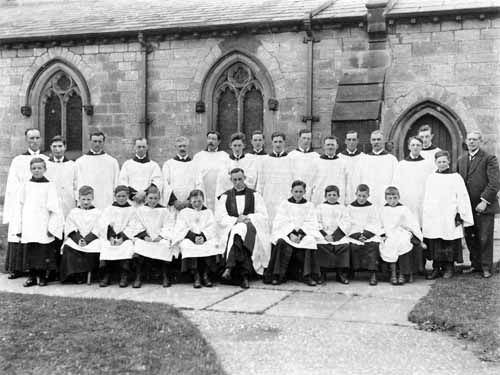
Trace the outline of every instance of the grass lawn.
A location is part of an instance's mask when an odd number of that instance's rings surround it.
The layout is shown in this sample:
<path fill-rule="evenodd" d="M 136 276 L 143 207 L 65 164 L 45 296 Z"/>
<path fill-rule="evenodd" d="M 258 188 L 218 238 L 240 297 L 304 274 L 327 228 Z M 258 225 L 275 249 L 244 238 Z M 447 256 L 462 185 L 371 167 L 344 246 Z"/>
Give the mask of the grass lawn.
<path fill-rule="evenodd" d="M 216 355 L 195 326 L 188 321 L 178 310 L 162 304 L 92 299 L 83 299 L 0 293 L 0 373 L 5 375 L 16 374 L 56 375 L 119 374 L 145 374 L 149 375 L 162 374 L 224 374 Z"/>
<path fill-rule="evenodd" d="M 417 324 L 423 329 L 445 331 L 459 338 L 469 340 L 473 343 L 472 348 L 481 360 L 500 362 L 500 275 L 497 270 L 491 279 L 484 279 L 476 275 L 459 275 L 449 280 L 438 279 L 432 287 L 428 295 L 421 299 L 409 315 L 409 320 Z"/>

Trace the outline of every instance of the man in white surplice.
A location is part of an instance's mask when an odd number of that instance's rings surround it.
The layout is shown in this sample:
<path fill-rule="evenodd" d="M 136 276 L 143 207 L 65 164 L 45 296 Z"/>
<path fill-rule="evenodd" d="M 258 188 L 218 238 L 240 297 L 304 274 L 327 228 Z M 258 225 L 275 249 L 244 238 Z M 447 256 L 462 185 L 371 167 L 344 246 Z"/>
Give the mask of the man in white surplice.
<path fill-rule="evenodd" d="M 365 154 L 358 149 L 358 133 L 353 130 L 346 132 L 345 141 L 346 148 L 338 154 L 339 158 L 344 160 L 346 164 L 347 175 L 346 176 L 346 189 L 344 197 L 344 204 L 348 205 L 356 199 L 356 193 L 357 186 L 361 183 L 355 179 L 359 176 L 354 172 L 357 170 L 359 162 Z M 341 196 L 343 193 L 341 190 Z"/>
<path fill-rule="evenodd" d="M 134 158 L 125 161 L 120 171 L 118 184 L 128 186 L 130 193 L 130 198 L 137 204 L 141 204 L 144 202 L 146 194 L 146 190 L 153 185 L 157 187 L 160 192 L 162 190 L 163 180 L 159 165 L 154 161 L 149 158 L 148 149 L 149 149 L 147 139 L 143 138 L 139 138 L 135 140 L 134 147 L 135 154 Z"/>
<path fill-rule="evenodd" d="M 222 165 L 226 163 L 229 157 L 225 151 L 219 151 L 218 149 L 221 138 L 220 134 L 216 131 L 209 131 L 207 134 L 207 145 L 206 149 L 201 151 L 194 155 L 193 160 L 196 166 L 197 184 L 197 188 L 203 191 L 205 195 L 205 200 L 207 208 L 214 210 L 216 201 L 216 188 L 217 178 Z"/>
<path fill-rule="evenodd" d="M 292 178 L 294 180 L 300 180 L 305 182 L 307 187 L 305 196 L 306 200 L 310 200 L 312 190 L 311 188 L 313 179 L 316 172 L 316 162 L 319 157 L 318 153 L 314 152 L 311 147 L 312 139 L 312 131 L 309 129 L 301 129 L 298 134 L 298 147 L 294 150 L 290 151 L 288 155 L 292 162 L 293 167 Z"/>
<path fill-rule="evenodd" d="M 398 164 L 396 157 L 385 150 L 384 145 L 384 134 L 379 130 L 374 130 L 370 136 L 370 142 L 372 147 L 372 151 L 362 157 L 355 172 L 355 180 L 359 180 L 360 184 L 365 184 L 369 186 L 373 204 L 380 208 L 385 204 L 385 189 L 392 184 L 394 173 Z"/>
<path fill-rule="evenodd" d="M 95 132 L 90 135 L 90 151 L 76 160 L 77 176 L 77 189 L 86 185 L 94 188 L 94 205 L 101 210 L 105 209 L 113 203 L 114 193 L 114 188 L 118 185 L 119 169 L 119 165 L 117 160 L 104 151 L 105 135 L 101 132 Z"/>
<path fill-rule="evenodd" d="M 249 288 L 248 277 L 253 270 L 261 276 L 270 259 L 271 244 L 269 234 L 269 225 L 267 211 L 261 195 L 246 186 L 244 171 L 240 168 L 235 168 L 230 173 L 230 177 L 233 187 L 222 195 L 217 203 L 215 214 L 216 220 L 219 227 L 219 238 L 221 242 L 221 247 L 225 249 L 226 268 L 222 277 L 227 280 L 236 278 L 240 278 L 242 288 Z"/>
<path fill-rule="evenodd" d="M 197 178 L 196 173 L 196 165 L 189 153 L 189 139 L 183 136 L 180 136 L 175 139 L 175 146 L 177 153 L 175 157 L 166 161 L 163 166 L 162 171 L 164 181 L 162 198 L 164 207 L 173 201 L 175 208 L 179 211 L 189 206 L 189 202 L 188 198 L 192 190 L 196 189 Z"/>
<path fill-rule="evenodd" d="M 17 156 L 12 160 L 7 178 L 4 202 L 3 219 L 3 224 L 7 224 L 11 223 L 15 218 L 19 192 L 24 185 L 32 176 L 30 169 L 30 163 L 33 158 L 38 157 L 47 160 L 47 156 L 40 153 L 40 147 L 41 139 L 39 129 L 31 128 L 25 131 L 25 137 L 28 148 L 26 152 Z M 9 274 L 9 278 L 15 278 L 21 276 L 23 270 L 23 253 L 20 239 L 16 234 L 18 233 L 12 233 L 11 226 L 9 225 L 8 234 L 8 244 L 5 267 Z"/>
<path fill-rule="evenodd" d="M 422 139 L 423 145 L 423 149 L 422 147 L 421 155 L 424 159 L 428 160 L 432 163 L 434 163 L 435 157 L 434 159 L 436 153 L 441 150 L 439 147 L 435 146 L 432 142 L 434 136 L 431 126 L 427 124 L 425 124 L 419 127 L 418 134 L 418 138 Z"/>

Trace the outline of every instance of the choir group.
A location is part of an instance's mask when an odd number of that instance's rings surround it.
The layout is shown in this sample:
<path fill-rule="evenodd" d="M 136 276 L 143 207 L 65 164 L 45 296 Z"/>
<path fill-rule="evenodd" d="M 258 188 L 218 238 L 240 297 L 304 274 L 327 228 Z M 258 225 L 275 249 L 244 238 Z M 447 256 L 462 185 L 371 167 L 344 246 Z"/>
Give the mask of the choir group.
<path fill-rule="evenodd" d="M 60 135 L 51 139 L 51 157 L 40 153 L 40 132 L 36 129 L 26 130 L 27 152 L 14 158 L 8 175 L 3 220 L 9 224 L 6 266 L 11 278 L 28 275 L 24 286 L 44 285 L 55 275 L 63 282 L 84 283 L 99 274 L 101 287 L 108 286 L 115 275 L 119 275 L 119 287 L 140 287 L 156 269 L 164 287 L 169 287 L 177 275 L 191 274 L 195 288 L 212 287 L 214 278 L 248 288 L 250 277 L 257 275 L 266 283 L 279 284 L 293 277 L 311 286 L 325 282 L 329 271 L 335 271 L 337 282 L 348 284 L 358 270 L 368 271 L 370 285 L 377 285 L 377 273 L 386 271 L 392 284 L 399 285 L 412 281 L 415 273 L 423 272 L 426 259 L 433 261 L 433 269 L 427 278 L 453 277 L 454 262 L 462 262 L 462 240 L 465 228 L 474 225 L 474 215 L 466 186 L 460 174 L 450 171 L 450 154 L 432 145 L 432 130 L 425 125 L 408 142 L 409 156 L 400 161 L 385 150 L 383 133 L 377 130 L 370 135 L 371 153 L 358 151 L 358 134 L 353 131 L 346 133 L 345 150 L 338 152 L 339 140 L 334 136 L 325 137 L 321 155 L 311 150 L 311 130 L 301 130 L 298 135 L 298 148 L 287 153 L 285 134 L 278 132 L 271 134 L 271 153 L 264 153 L 264 134 L 258 130 L 252 134 L 250 152 L 245 153 L 245 136 L 238 132 L 231 137 L 230 152 L 219 151 L 220 135 L 214 131 L 207 132 L 207 148 L 191 157 L 187 137 L 175 138 L 176 156 L 160 166 L 149 158 L 147 139 L 136 139 L 134 146 L 135 156 L 119 167 L 118 161 L 104 151 L 105 136 L 101 131 L 90 134 L 90 151 L 73 162 L 65 157 L 65 141 Z"/>

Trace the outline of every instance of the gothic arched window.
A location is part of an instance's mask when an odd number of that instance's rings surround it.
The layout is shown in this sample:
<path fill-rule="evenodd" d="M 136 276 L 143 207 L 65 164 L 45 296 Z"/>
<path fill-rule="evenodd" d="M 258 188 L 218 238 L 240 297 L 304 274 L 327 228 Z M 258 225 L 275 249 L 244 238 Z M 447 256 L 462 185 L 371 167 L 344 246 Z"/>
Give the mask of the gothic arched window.
<path fill-rule="evenodd" d="M 66 140 L 68 153 L 78 155 L 82 150 L 82 100 L 80 91 L 73 79 L 69 75 L 62 71 L 58 71 L 47 82 L 41 92 L 40 111 L 44 134 L 45 150 L 49 150 L 50 139 L 56 135 L 62 135 Z"/>
<path fill-rule="evenodd" d="M 237 62 L 226 69 L 220 77 L 215 85 L 213 106 L 214 114 L 213 118 L 216 120 L 216 128 L 221 134 L 222 138 L 220 146 L 221 149 L 228 149 L 231 134 L 238 132 L 245 133 L 248 145 L 254 130 L 263 130 L 264 118 L 263 90 L 259 82 L 250 68 L 241 62 Z"/>

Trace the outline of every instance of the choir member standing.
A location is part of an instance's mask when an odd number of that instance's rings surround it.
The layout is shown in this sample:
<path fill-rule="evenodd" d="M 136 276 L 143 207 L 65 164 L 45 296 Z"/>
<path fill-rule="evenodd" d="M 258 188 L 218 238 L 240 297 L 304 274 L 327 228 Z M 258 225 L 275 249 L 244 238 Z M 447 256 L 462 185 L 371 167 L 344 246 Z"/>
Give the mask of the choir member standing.
<path fill-rule="evenodd" d="M 428 259 L 433 260 L 433 271 L 427 278 L 434 279 L 440 276 L 444 269 L 444 278 L 452 278 L 454 271 L 454 262 L 463 263 L 462 242 L 464 227 L 471 227 L 474 222 L 469 196 L 463 178 L 457 173 L 453 173 L 450 168 L 450 159 L 448 151 L 440 151 L 435 154 L 436 171 L 427 178 L 423 204 L 423 222 L 422 231 L 428 247 Z"/>
<path fill-rule="evenodd" d="M 250 154 L 256 156 L 262 156 L 266 155 L 264 147 L 265 143 L 264 136 L 263 132 L 261 130 L 257 130 L 252 133 L 251 143 L 252 147 Z"/>
<path fill-rule="evenodd" d="M 430 125 L 425 124 L 420 127 L 418 131 L 418 138 L 422 139 L 423 145 L 422 149 L 421 154 L 424 159 L 428 160 L 432 163 L 434 163 L 435 157 L 434 159 L 436 153 L 441 150 L 439 147 L 435 146 L 432 142 L 434 135 L 432 132 L 432 129 Z"/>
<path fill-rule="evenodd" d="M 230 171 L 236 168 L 240 168 L 244 170 L 246 178 L 245 182 L 248 187 L 255 190 L 257 173 L 257 159 L 244 153 L 245 145 L 245 135 L 242 133 L 236 133 L 231 136 L 230 147 L 231 151 L 224 165 L 222 165 L 217 178 L 216 195 L 218 197 L 231 188 L 232 184 L 229 175 Z"/>
<path fill-rule="evenodd" d="M 332 185 L 325 188 L 324 193 L 325 201 L 316 207 L 320 232 L 322 236 L 318 240 L 318 254 L 317 258 L 322 274 L 322 279 L 326 281 L 326 272 L 333 269 L 336 270 L 336 280 L 343 284 L 348 284 L 347 272 L 350 266 L 350 249 L 348 235 L 350 226 L 346 207 L 338 202 L 340 195 L 339 187 Z"/>
<path fill-rule="evenodd" d="M 55 136 L 50 142 L 51 155 L 47 163 L 47 170 L 46 177 L 56 185 L 64 216 L 65 218 L 76 205 L 77 196 L 76 179 L 76 166 L 74 161 L 70 160 L 65 156 L 66 146 L 65 140 L 60 136 Z"/>
<path fill-rule="evenodd" d="M 316 162 L 319 156 L 316 152 L 313 151 L 311 147 L 312 139 L 312 131 L 309 129 L 301 129 L 298 134 L 298 145 L 296 149 L 291 151 L 288 156 L 292 161 L 293 170 L 292 171 L 292 180 L 303 180 L 310 189 L 306 192 L 306 199 L 310 200 L 311 194 L 312 181 L 316 173 Z"/>
<path fill-rule="evenodd" d="M 346 148 L 338 154 L 339 158 L 345 161 L 346 167 L 346 187 L 344 196 L 345 196 L 344 204 L 347 205 L 355 199 L 355 193 L 356 189 L 360 182 L 355 180 L 358 176 L 356 176 L 355 172 L 358 168 L 358 164 L 361 159 L 365 154 L 358 149 L 358 134 L 355 130 L 351 130 L 346 133 L 345 142 Z"/>
<path fill-rule="evenodd" d="M 201 151 L 194 155 L 193 160 L 196 166 L 197 187 L 204 192 L 207 206 L 209 209 L 214 210 L 217 198 L 216 195 L 216 189 L 217 179 L 221 166 L 225 164 L 229 158 L 226 152 L 218 150 L 221 138 L 219 133 L 216 131 L 209 131 L 207 134 L 207 145 L 206 149 Z"/>
<path fill-rule="evenodd" d="M 90 151 L 76 160 L 77 180 L 77 189 L 84 185 L 91 186 L 94 190 L 94 205 L 101 210 L 109 206 L 113 203 L 113 190 L 118 183 L 119 171 L 119 165 L 117 160 L 109 155 L 104 151 L 105 135 L 101 132 L 95 132 L 90 135 Z"/>
<path fill-rule="evenodd" d="M 60 280 L 64 282 L 71 279 L 78 284 L 84 283 L 88 273 L 98 269 L 100 252 L 103 244 L 102 240 L 98 238 L 99 232 L 99 221 L 103 212 L 93 206 L 93 202 L 94 190 L 89 186 L 82 186 L 78 192 L 78 207 L 72 209 L 66 219 L 64 229 L 65 233 L 65 237 L 60 268 Z"/>
<path fill-rule="evenodd" d="M 144 138 L 135 139 L 134 147 L 135 157 L 124 162 L 119 175 L 118 184 L 128 186 L 130 193 L 130 199 L 134 201 L 138 205 L 144 203 L 146 192 L 149 187 L 154 186 L 160 191 L 162 191 L 163 179 L 159 165 L 154 161 L 149 159 L 148 150 L 148 141 Z"/>
<path fill-rule="evenodd" d="M 399 202 L 399 192 L 396 187 L 390 186 L 385 190 L 386 202 L 380 213 L 382 225 L 384 230 L 383 241 L 380 245 L 380 254 L 383 261 L 389 264 L 391 273 L 390 280 L 391 284 L 396 285 L 403 285 L 406 281 L 413 282 L 413 274 L 424 270 L 422 259 L 422 249 L 427 248 L 423 241 L 423 237 L 417 217 L 407 206 L 403 205 Z"/>
<path fill-rule="evenodd" d="M 358 176 L 354 178 L 361 183 L 369 186 L 372 203 L 378 207 L 383 207 L 385 200 L 385 189 L 392 184 L 395 172 L 398 162 L 395 156 L 387 152 L 384 148 L 384 134 L 379 130 L 374 130 L 370 136 L 370 142 L 373 150 L 367 154 L 363 155 L 354 174 Z"/>
<path fill-rule="evenodd" d="M 179 246 L 182 257 L 182 272 L 190 272 L 193 276 L 194 281 L 193 288 L 199 288 L 203 285 L 206 287 L 213 287 L 211 276 L 216 273 L 218 265 L 217 256 L 224 254 L 224 248 L 219 246 L 216 230 L 216 223 L 214 215 L 204 204 L 204 198 L 202 190 L 193 190 L 189 196 L 190 206 L 185 208 L 178 214 L 174 232 L 174 245 Z"/>
<path fill-rule="evenodd" d="M 7 179 L 4 202 L 3 224 L 10 224 L 12 221 L 16 212 L 18 195 L 19 191 L 32 176 L 30 169 L 30 163 L 33 158 L 40 158 L 44 160 L 48 160 L 48 157 L 40 153 L 40 130 L 31 128 L 25 131 L 25 139 L 28 147 L 27 151 L 22 154 L 15 157 L 11 163 Z M 20 239 L 13 230 L 13 226 L 9 225 L 7 238 L 8 242 L 5 265 L 6 270 L 9 274 L 9 278 L 15 278 L 21 276 L 24 271 L 23 266 L 23 253 Z"/>
<path fill-rule="evenodd" d="M 379 212 L 376 206 L 369 202 L 370 190 L 368 186 L 364 184 L 360 184 L 356 190 L 356 200 L 351 203 L 347 208 L 350 226 L 349 237 L 351 252 L 351 259 L 352 271 L 362 270 L 366 270 L 370 272 L 369 285 L 377 285 L 377 272 L 379 264 L 379 244 L 381 241 L 380 237 L 383 233 L 380 220 Z"/>
<path fill-rule="evenodd" d="M 485 279 L 491 277 L 493 262 L 494 215 L 500 212 L 497 196 L 500 186 L 499 168 L 497 158 L 493 155 L 487 153 L 480 148 L 482 137 L 481 133 L 477 131 L 472 131 L 467 136 L 467 141 L 468 153 L 460 158 L 458 162 L 458 171 L 464 180 L 468 191 L 473 211 L 474 219 L 474 225 L 465 229 L 465 237 L 470 253 L 471 268 L 464 271 L 465 273 L 482 272 L 482 275 Z"/>
<path fill-rule="evenodd" d="M 46 163 L 44 159 L 34 157 L 30 162 L 31 179 L 25 182 L 18 192 L 18 197 L 15 212 L 11 224 L 23 247 L 23 261 L 22 270 L 29 270 L 29 276 L 23 286 L 27 287 L 37 285 L 37 277 L 39 278 L 38 285 L 43 286 L 47 285 L 46 275 L 48 271 L 56 270 L 56 261 L 54 255 L 54 238 L 62 239 L 64 220 L 55 184 L 44 177 L 46 170 Z"/>
<path fill-rule="evenodd" d="M 338 147 L 338 139 L 334 136 L 326 136 L 323 142 L 323 154 L 314 161 L 315 167 L 315 175 L 312 181 L 312 187 L 311 200 L 313 204 L 318 205 L 324 201 L 324 192 L 326 187 L 330 185 L 334 185 L 338 187 L 344 196 L 338 197 L 340 202 L 344 204 L 347 179 L 347 174 L 346 163 L 344 159 L 339 158 L 336 154 Z"/>
<path fill-rule="evenodd" d="M 401 202 L 410 209 L 417 218 L 420 226 L 422 225 L 422 205 L 425 188 L 425 183 L 429 175 L 434 172 L 435 168 L 434 163 L 422 157 L 421 152 L 423 145 L 422 140 L 417 137 L 410 137 L 408 143 L 408 147 L 410 151 L 409 155 L 403 160 L 399 161 L 394 174 L 393 183 L 399 190 Z"/>
<path fill-rule="evenodd" d="M 263 156 L 258 165 L 257 176 L 257 183 L 256 190 L 262 195 L 268 211 L 270 222 L 274 218 L 276 207 L 279 203 L 287 199 L 289 188 L 293 180 L 293 164 L 286 151 L 286 138 L 284 133 L 278 132 L 274 132 L 271 137 L 273 151 L 269 155 Z"/>
<path fill-rule="evenodd" d="M 222 278 L 228 280 L 240 279 L 241 287 L 245 289 L 249 287 L 248 277 L 254 271 L 258 274 L 262 274 L 269 261 L 270 253 L 269 225 L 266 207 L 260 194 L 247 187 L 245 183 L 245 175 L 243 169 L 237 168 L 231 171 L 230 176 L 233 187 L 222 195 L 217 203 L 215 214 L 216 220 L 219 227 L 220 248 L 225 249 L 225 268 Z"/>
<path fill-rule="evenodd" d="M 155 186 L 151 186 L 146 190 L 145 204 L 137 208 L 131 225 L 136 233 L 134 243 L 134 260 L 136 273 L 133 288 L 140 288 L 142 284 L 142 279 L 146 265 L 159 264 L 162 274 L 162 283 L 163 287 L 171 287 L 170 272 L 170 264 L 174 256 L 178 256 L 178 252 L 172 245 L 172 240 L 174 224 L 174 214 L 159 204 L 160 200 L 160 190 Z"/>
<path fill-rule="evenodd" d="M 314 286 L 318 283 L 323 283 L 320 274 L 320 269 L 317 259 L 317 243 L 316 239 L 321 237 L 314 205 L 305 199 L 306 185 L 303 181 L 297 180 L 291 184 L 291 197 L 280 203 L 272 225 L 271 241 L 274 246 L 266 273 L 266 282 L 270 277 L 272 285 L 276 285 L 286 281 L 287 275 L 291 275 L 298 279 L 302 279 L 307 285 Z"/>
<path fill-rule="evenodd" d="M 174 202 L 175 207 L 178 211 L 189 206 L 189 202 L 188 197 L 191 191 L 195 189 L 197 180 L 196 171 L 196 166 L 193 160 L 189 154 L 189 140 L 183 136 L 175 138 L 175 145 L 177 153 L 175 157 L 166 161 L 163 166 L 162 170 L 164 182 L 163 187 L 163 204 L 166 205 L 170 202 Z"/>
<path fill-rule="evenodd" d="M 133 221 L 135 214 L 135 208 L 128 203 L 129 191 L 128 187 L 123 185 L 118 185 L 114 190 L 114 202 L 109 206 L 104 209 L 100 221 L 99 236 L 102 240 L 103 244 L 100 255 L 100 263 L 103 273 L 100 283 L 100 287 L 106 287 L 110 284 L 111 272 L 117 270 L 120 274 L 120 278 L 119 287 L 128 287 L 128 278 L 130 271 L 130 264 L 134 251 L 134 245 L 131 239 L 137 234 L 133 225 Z"/>

